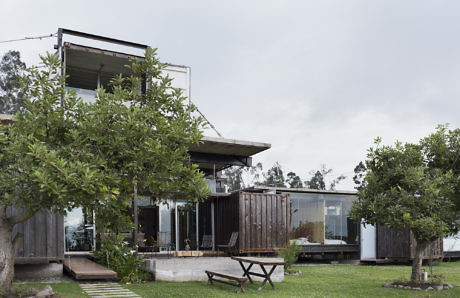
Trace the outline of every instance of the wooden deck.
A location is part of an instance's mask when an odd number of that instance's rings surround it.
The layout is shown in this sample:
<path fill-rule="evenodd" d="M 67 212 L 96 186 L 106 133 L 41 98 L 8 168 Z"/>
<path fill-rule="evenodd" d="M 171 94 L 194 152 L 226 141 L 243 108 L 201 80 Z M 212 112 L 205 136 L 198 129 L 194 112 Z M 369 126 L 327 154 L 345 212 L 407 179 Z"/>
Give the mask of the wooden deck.
<path fill-rule="evenodd" d="M 117 276 L 115 272 L 103 266 L 92 261 L 85 257 L 80 257 L 72 256 L 70 257 L 66 256 L 63 263 L 65 270 L 71 274 L 75 279 L 80 280 L 103 279 L 113 279 Z"/>

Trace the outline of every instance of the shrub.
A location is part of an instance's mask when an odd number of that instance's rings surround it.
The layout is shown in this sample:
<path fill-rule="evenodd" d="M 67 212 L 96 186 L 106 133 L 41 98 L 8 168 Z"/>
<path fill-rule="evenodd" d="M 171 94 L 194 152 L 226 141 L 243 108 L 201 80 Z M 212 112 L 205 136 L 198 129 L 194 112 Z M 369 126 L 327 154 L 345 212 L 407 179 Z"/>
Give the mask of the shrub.
<path fill-rule="evenodd" d="M 151 274 L 146 271 L 143 267 L 143 262 L 141 258 L 135 254 L 127 244 L 127 243 L 123 241 L 124 236 L 113 233 L 109 233 L 101 236 L 101 240 L 98 249 L 94 252 L 94 256 L 97 263 L 101 264 L 116 272 L 119 279 L 123 282 L 129 282 L 136 283 L 145 280 L 151 279 Z"/>
<path fill-rule="evenodd" d="M 297 260 L 302 248 L 302 246 L 296 244 L 295 241 L 290 241 L 286 242 L 285 247 L 281 249 L 277 249 L 278 256 L 284 259 L 285 262 L 284 267 L 285 271 L 289 271 L 288 270 Z"/>

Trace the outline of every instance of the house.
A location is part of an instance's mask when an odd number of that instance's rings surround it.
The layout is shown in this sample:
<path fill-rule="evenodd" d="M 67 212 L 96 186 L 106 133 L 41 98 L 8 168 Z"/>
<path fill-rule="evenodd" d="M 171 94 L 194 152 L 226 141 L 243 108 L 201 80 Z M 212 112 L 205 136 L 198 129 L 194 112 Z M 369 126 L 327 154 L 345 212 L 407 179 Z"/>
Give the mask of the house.
<path fill-rule="evenodd" d="M 352 220 L 347 214 L 351 208 L 353 201 L 357 199 L 356 192 L 352 191 L 318 190 L 298 188 L 256 187 L 253 187 L 243 190 L 252 193 L 274 193 L 288 196 L 289 200 L 289 206 L 288 210 L 289 214 L 288 231 L 290 241 L 302 246 L 302 255 L 305 257 L 322 258 L 333 257 L 338 254 L 358 255 L 360 249 L 359 242 L 359 224 Z"/>
<path fill-rule="evenodd" d="M 68 212 L 65 216 L 48 212 L 39 213 L 25 223 L 16 226 L 14 233 L 21 231 L 24 235 L 24 240 L 16 255 L 16 264 L 20 265 L 39 264 L 46 265 L 51 263 L 53 268 L 68 258 L 90 254 L 96 247 L 97 219 L 91 210 L 84 208 L 76 208 Z M 168 251 L 200 250 L 199 244 L 204 235 L 212 235 L 212 245 L 220 244 L 215 228 L 218 224 L 213 210 L 220 208 L 215 199 L 202 203 L 192 203 L 176 198 L 169 198 L 166 204 L 151 204 L 155 200 L 147 195 L 141 195 L 136 203 L 133 212 L 135 218 L 134 222 L 138 222 L 138 237 L 133 237 L 137 243 L 148 242 L 144 240 L 158 241 L 160 233 L 168 243 Z M 74 43 L 66 39 L 70 37 L 83 39 L 85 44 L 95 41 L 110 45 L 118 45 L 143 50 L 147 49 L 146 45 L 60 28 L 58 32 L 57 53 L 61 58 L 64 67 L 63 74 L 67 75 L 66 86 L 74 90 L 84 100 L 90 101 L 94 100 L 95 89 L 102 86 L 106 87 L 110 79 L 116 74 L 130 75 L 130 70 L 125 67 L 134 58 L 143 59 L 142 55 L 116 51 Z M 270 148 L 270 144 L 259 142 L 210 137 L 203 137 L 201 145 L 190 148 L 190 160 L 197 165 L 205 175 L 212 193 L 210 198 L 219 197 L 224 190 L 220 173 L 224 169 L 231 166 L 252 166 L 252 156 Z M 164 71 L 174 78 L 173 86 L 182 89 L 184 94 L 190 98 L 190 67 L 168 64 Z M 139 247 L 140 254 L 150 252 L 151 248 Z M 22 211 L 9 207 L 8 212 L 11 215 Z"/>

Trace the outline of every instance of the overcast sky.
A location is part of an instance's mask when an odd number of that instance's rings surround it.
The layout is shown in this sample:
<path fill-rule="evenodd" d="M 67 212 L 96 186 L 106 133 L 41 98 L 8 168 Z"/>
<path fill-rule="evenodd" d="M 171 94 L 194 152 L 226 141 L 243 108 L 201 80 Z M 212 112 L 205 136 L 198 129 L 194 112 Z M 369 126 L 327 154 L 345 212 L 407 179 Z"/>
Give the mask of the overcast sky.
<path fill-rule="evenodd" d="M 292 170 L 306 180 L 310 171 L 325 164 L 334 170 L 334 175 L 345 174 L 349 178 L 336 188 L 347 190 L 353 189 L 352 176 L 355 165 L 366 157 L 366 152 L 375 137 L 381 136 L 388 145 L 396 140 L 414 142 L 432 132 L 438 124 L 450 123 L 452 128 L 460 128 L 460 1 L 348 1 L 344 0 L 330 1 L 191 1 L 34 1 L 0 0 L 0 41 L 54 33 L 61 27 L 147 44 L 158 49 L 160 58 L 165 62 L 190 66 L 192 70 L 192 99 L 224 137 L 272 143 L 272 148 L 254 157 L 255 162 L 261 161 L 266 169 L 277 160 L 286 172 Z M 27 64 L 37 63 L 39 54 L 52 49 L 56 38 L 0 44 L 0 55 L 11 49 L 19 50 Z M 207 135 L 216 136 L 210 130 Z"/>

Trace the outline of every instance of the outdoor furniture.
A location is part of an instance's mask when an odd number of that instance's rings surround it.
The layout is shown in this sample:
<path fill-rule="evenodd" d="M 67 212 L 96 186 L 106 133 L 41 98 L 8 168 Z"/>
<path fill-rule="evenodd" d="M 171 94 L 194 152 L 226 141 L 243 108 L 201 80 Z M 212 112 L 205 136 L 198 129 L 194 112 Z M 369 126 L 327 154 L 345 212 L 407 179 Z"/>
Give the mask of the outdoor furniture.
<path fill-rule="evenodd" d="M 232 232 L 230 239 L 228 243 L 229 244 L 223 245 L 217 245 L 218 250 L 222 249 L 223 250 L 228 252 L 235 248 L 236 246 L 236 242 L 238 238 L 238 232 Z"/>
<path fill-rule="evenodd" d="M 207 274 L 208 278 L 206 285 L 212 284 L 213 282 L 214 281 L 234 286 L 239 287 L 239 288 L 236 293 L 244 292 L 243 284 L 248 280 L 248 278 L 235 276 L 223 273 L 215 272 L 206 270 L 205 273 Z M 215 276 L 229 280 L 231 281 L 229 281 L 214 278 L 214 276 Z M 234 281 L 237 283 L 230 282 Z"/>
<path fill-rule="evenodd" d="M 274 285 L 270 278 L 275 269 L 279 265 L 284 265 L 284 261 L 277 261 L 272 258 L 266 258 L 244 257 L 232 257 L 232 259 L 238 261 L 244 272 L 243 277 L 247 276 L 247 277 L 252 284 L 253 282 L 250 275 L 261 277 L 265 278 L 264 279 L 261 285 L 257 290 L 261 290 L 265 285 L 268 280 L 273 289 L 275 289 Z M 254 264 L 259 265 L 263 273 L 251 272 L 250 270 Z M 273 266 L 267 274 L 265 266 Z M 245 267 L 244 263 L 248 263 L 249 265 Z"/>
<path fill-rule="evenodd" d="M 170 236 L 168 232 L 158 232 L 157 234 L 157 238 L 156 247 L 158 248 L 159 252 L 167 251 L 169 258 L 169 255 L 171 248 Z"/>
<path fill-rule="evenodd" d="M 200 248 L 207 249 L 212 249 L 213 247 L 212 239 L 212 235 L 203 235 L 202 242 L 200 246 Z"/>

